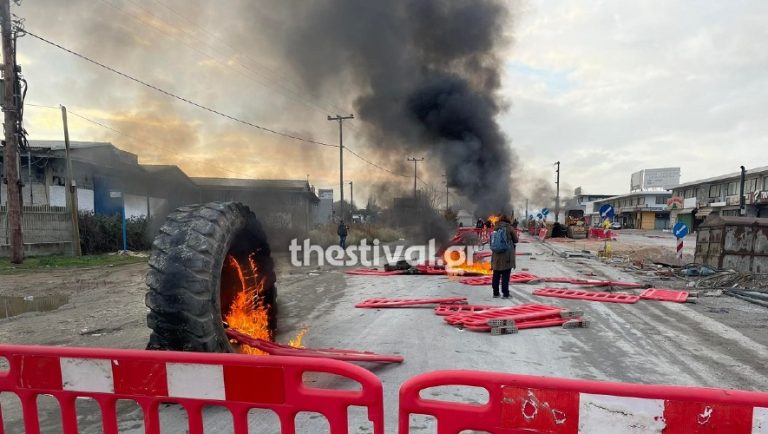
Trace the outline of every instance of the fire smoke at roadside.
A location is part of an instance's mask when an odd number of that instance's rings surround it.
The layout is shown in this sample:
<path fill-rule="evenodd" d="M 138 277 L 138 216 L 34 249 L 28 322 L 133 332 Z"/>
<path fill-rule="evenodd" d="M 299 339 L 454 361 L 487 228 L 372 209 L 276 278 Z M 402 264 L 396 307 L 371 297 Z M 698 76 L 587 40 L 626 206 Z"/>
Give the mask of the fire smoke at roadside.
<path fill-rule="evenodd" d="M 443 0 L 400 0 L 385 2 L 362 2 L 355 0 L 320 0 L 309 3 L 288 1 L 279 5 L 285 10 L 271 14 L 289 18 L 279 33 L 272 35 L 287 63 L 308 87 L 319 94 L 342 91 L 354 92 L 354 110 L 363 123 L 369 147 L 391 166 L 406 174 L 405 156 L 412 153 L 426 156 L 434 168 L 446 173 L 449 185 L 476 205 L 480 214 L 508 211 L 514 189 L 513 169 L 517 166 L 517 156 L 508 144 L 495 119 L 503 107 L 497 94 L 500 87 L 501 51 L 506 46 L 505 35 L 513 21 L 512 3 L 494 0 L 463 2 Z M 250 5 L 244 5 L 244 13 L 256 15 L 265 12 Z M 444 173 L 433 173 L 435 179 Z"/>

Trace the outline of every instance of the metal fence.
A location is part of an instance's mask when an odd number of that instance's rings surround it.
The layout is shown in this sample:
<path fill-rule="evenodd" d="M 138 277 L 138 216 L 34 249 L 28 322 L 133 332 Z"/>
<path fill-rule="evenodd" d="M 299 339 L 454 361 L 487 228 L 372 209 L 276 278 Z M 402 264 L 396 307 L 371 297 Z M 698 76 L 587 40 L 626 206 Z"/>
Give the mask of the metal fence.
<path fill-rule="evenodd" d="M 71 242 L 72 236 L 71 217 L 66 207 L 53 206 L 47 205 L 38 205 L 34 206 L 24 206 L 22 212 L 22 228 L 25 244 L 37 244 Z M 9 244 L 9 234 L 7 214 L 7 206 L 0 206 L 0 245 L 5 245 Z"/>

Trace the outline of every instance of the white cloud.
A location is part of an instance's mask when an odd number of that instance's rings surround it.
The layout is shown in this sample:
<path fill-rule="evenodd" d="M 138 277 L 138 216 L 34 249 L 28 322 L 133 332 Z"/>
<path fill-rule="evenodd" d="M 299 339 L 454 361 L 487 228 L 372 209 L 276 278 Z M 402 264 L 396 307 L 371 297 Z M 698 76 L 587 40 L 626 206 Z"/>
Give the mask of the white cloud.
<path fill-rule="evenodd" d="M 768 125 L 765 109 L 768 105 L 768 52 L 763 45 L 768 36 L 768 3 L 760 1 L 650 1 L 642 2 L 571 0 L 546 0 L 529 7 L 519 21 L 505 79 L 505 96 L 513 104 L 500 122 L 530 167 L 548 167 L 555 159 L 563 163 L 563 179 L 574 186 L 583 185 L 588 192 L 622 192 L 628 189 L 630 172 L 649 167 L 681 166 L 685 181 L 732 171 L 740 165 L 753 166 L 768 164 L 768 156 L 757 149 L 765 149 Z M 567 84 L 553 87 L 552 76 Z"/>

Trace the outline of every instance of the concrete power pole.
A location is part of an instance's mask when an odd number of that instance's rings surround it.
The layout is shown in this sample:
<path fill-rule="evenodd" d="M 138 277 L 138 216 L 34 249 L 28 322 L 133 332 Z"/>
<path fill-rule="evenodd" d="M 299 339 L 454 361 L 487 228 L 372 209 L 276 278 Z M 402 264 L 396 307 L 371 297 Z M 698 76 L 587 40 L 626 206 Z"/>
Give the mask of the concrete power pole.
<path fill-rule="evenodd" d="M 329 121 L 338 121 L 339 125 L 339 137 L 340 159 L 340 218 L 343 223 L 344 221 L 344 189 L 343 166 L 343 120 L 354 119 L 354 115 L 350 114 L 349 116 L 343 116 L 337 115 L 334 117 L 328 116 L 327 119 Z"/>
<path fill-rule="evenodd" d="M 20 109 L 19 104 L 20 100 L 15 94 L 17 87 L 17 68 L 15 64 L 15 51 L 9 0 L 0 0 L 0 22 L 2 41 L 4 91 L 2 109 L 4 113 L 5 144 L 4 149 L 5 182 L 7 186 L 8 199 L 7 204 L 7 219 L 10 238 L 10 263 L 19 264 L 23 262 L 23 245 L 22 222 L 21 195 L 18 166 L 19 136 L 19 123 Z"/>
<path fill-rule="evenodd" d="M 65 106 L 61 105 L 62 120 L 63 124 L 65 147 L 65 154 L 67 170 L 66 187 L 66 203 L 70 210 L 72 226 L 72 252 L 74 256 L 82 256 L 80 243 L 80 239 L 78 213 L 77 189 L 76 184 L 73 179 L 73 173 L 71 160 L 70 145 L 68 130 L 67 112 Z"/>
<path fill-rule="evenodd" d="M 351 181 L 349 182 L 350 188 L 350 210 L 351 212 L 354 211 L 355 207 L 354 209 L 353 194 L 353 181 Z"/>
<path fill-rule="evenodd" d="M 412 161 L 414 164 L 414 182 L 413 186 L 414 192 L 414 199 L 416 199 L 417 195 L 417 163 L 421 161 L 424 161 L 424 157 L 418 158 L 413 157 L 409 157 L 406 161 Z"/>
<path fill-rule="evenodd" d="M 560 162 L 558 161 L 554 164 L 557 166 L 556 173 L 556 192 L 555 215 L 555 222 L 557 223 L 559 220 L 560 197 L 559 194 L 560 171 Z"/>

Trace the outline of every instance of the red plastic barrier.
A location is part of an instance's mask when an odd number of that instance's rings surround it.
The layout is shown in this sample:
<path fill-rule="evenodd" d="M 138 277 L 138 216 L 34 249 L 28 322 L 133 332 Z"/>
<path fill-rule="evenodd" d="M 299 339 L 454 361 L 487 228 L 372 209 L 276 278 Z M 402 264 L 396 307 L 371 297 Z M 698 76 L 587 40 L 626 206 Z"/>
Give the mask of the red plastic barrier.
<path fill-rule="evenodd" d="M 377 298 L 367 299 L 355 305 L 356 308 L 379 308 L 402 307 L 409 307 L 416 306 L 427 307 L 427 305 L 440 304 L 467 304 L 467 297 L 448 297 L 446 298 L 432 298 L 410 299 L 395 299 Z"/>
<path fill-rule="evenodd" d="M 466 327 L 489 326 L 488 322 L 493 319 L 506 320 L 517 322 L 521 322 L 556 318 L 561 319 L 561 313 L 562 309 L 554 307 L 551 309 L 525 313 L 521 312 L 511 313 L 495 309 L 464 316 L 460 322 Z"/>
<path fill-rule="evenodd" d="M 462 313 L 462 314 L 479 312 L 484 311 L 490 309 L 498 308 L 503 306 L 480 305 L 458 304 L 442 304 L 435 307 L 435 314 L 439 316 L 448 316 L 457 314 Z"/>
<path fill-rule="evenodd" d="M 533 295 L 552 297 L 593 301 L 608 302 L 628 304 L 635 304 L 640 298 L 635 295 L 600 292 L 576 291 L 558 288 L 542 288 L 533 291 Z"/>
<path fill-rule="evenodd" d="M 484 320 L 483 324 L 487 322 L 489 319 L 518 314 L 536 313 L 543 312 L 550 312 L 554 309 L 565 310 L 551 305 L 533 304 L 524 304 L 506 307 L 498 307 L 494 309 L 468 314 L 456 314 L 444 317 L 444 320 L 451 325 L 462 325 L 468 322 L 473 322 L 476 320 Z"/>
<path fill-rule="evenodd" d="M 369 268 L 359 268 L 357 269 L 349 270 L 345 271 L 346 274 L 355 275 L 385 276 L 400 275 L 408 273 L 408 270 L 397 270 L 387 271 L 379 269 Z"/>
<path fill-rule="evenodd" d="M 511 274 L 509 282 L 514 284 L 519 283 L 528 283 L 532 281 L 536 281 L 541 279 L 539 277 L 533 274 L 525 272 L 517 272 Z M 491 285 L 492 281 L 492 276 L 481 276 L 479 277 L 474 277 L 462 279 L 461 283 L 474 286 L 484 286 Z"/>
<path fill-rule="evenodd" d="M 560 326 L 573 321 L 584 321 L 580 318 L 570 318 L 550 317 L 548 318 L 531 319 L 525 321 L 515 322 L 514 328 L 517 332 L 519 330 Z M 486 324 L 487 325 L 476 325 L 464 326 L 467 330 L 479 332 L 492 332 L 494 328 Z"/>
<path fill-rule="evenodd" d="M 635 283 L 616 281 L 583 279 L 564 277 L 543 277 L 539 280 L 543 282 L 556 283 L 563 283 L 586 286 L 611 286 L 627 288 L 641 288 L 642 284 Z"/>
<path fill-rule="evenodd" d="M 687 301 L 689 293 L 685 291 L 655 288 L 648 288 L 640 294 L 640 299 L 666 301 L 682 303 Z"/>
<path fill-rule="evenodd" d="M 544 228 L 541 228 L 539 231 L 538 236 L 540 240 L 541 241 L 543 242 L 546 238 L 548 230 Z"/>
<path fill-rule="evenodd" d="M 396 363 L 403 363 L 404 357 L 397 355 L 384 355 L 371 352 L 344 349 L 324 348 L 298 348 L 280 344 L 253 337 L 233 329 L 227 329 L 226 333 L 229 338 L 238 342 L 263 351 L 271 355 L 284 356 L 316 358 L 324 358 L 352 362 Z"/>
<path fill-rule="evenodd" d="M 606 230 L 602 228 L 590 228 L 588 235 L 589 238 L 594 238 L 608 240 L 612 239 L 616 239 L 618 234 L 610 230 Z"/>
<path fill-rule="evenodd" d="M 100 405 L 104 434 L 118 434 L 117 400 L 132 400 L 141 407 L 144 418 L 145 434 L 160 434 L 159 407 L 161 403 L 175 403 L 183 406 L 188 415 L 188 427 L 180 428 L 180 432 L 203 434 L 203 407 L 208 406 L 223 406 L 231 412 L 234 434 L 248 434 L 248 411 L 254 408 L 270 409 L 278 416 L 282 433 L 295 433 L 295 417 L 300 411 L 321 413 L 327 420 L 332 434 L 348 433 L 348 407 L 361 406 L 366 408 L 375 433 L 384 434 L 383 395 L 382 383 L 374 374 L 360 367 L 335 360 L 288 357 L 264 357 L 229 354 L 29 346 L 0 345 L 0 355 L 9 361 L 9 370 L 0 374 L 0 391 L 18 395 L 26 434 L 40 434 L 37 400 L 40 395 L 50 395 L 58 401 L 61 411 L 63 433 L 70 434 L 78 433 L 77 398 L 91 398 Z M 355 381 L 360 385 L 359 391 L 310 386 L 304 383 L 303 374 L 311 372 L 333 374 Z"/>
<path fill-rule="evenodd" d="M 768 393 L 706 388 L 600 382 L 508 374 L 495 372 L 461 371 L 428 372 L 409 379 L 400 387 L 399 434 L 410 434 L 410 415 L 417 414 L 433 416 L 437 422 L 437 434 L 457 434 L 468 431 L 482 431 L 492 433 L 547 433 L 570 434 L 597 433 L 658 433 L 673 434 L 718 433 L 739 434 L 764 433 L 768 426 Z M 486 389 L 489 400 L 482 404 L 453 402 L 420 397 L 420 393 L 425 389 L 443 386 L 465 386 Z"/>

